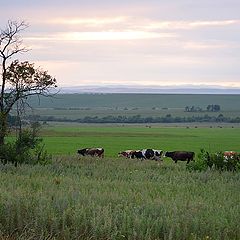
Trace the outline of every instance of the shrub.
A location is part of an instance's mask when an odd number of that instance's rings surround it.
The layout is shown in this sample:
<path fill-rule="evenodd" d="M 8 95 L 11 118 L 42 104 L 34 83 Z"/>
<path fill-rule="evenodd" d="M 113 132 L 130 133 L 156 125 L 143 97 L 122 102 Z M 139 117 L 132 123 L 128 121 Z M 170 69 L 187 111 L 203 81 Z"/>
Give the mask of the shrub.
<path fill-rule="evenodd" d="M 198 157 L 196 161 L 193 161 L 186 165 L 186 169 L 190 171 L 203 171 L 207 170 L 208 166 L 209 159 L 209 155 L 208 152 L 207 152 L 203 149 L 201 149 L 199 155 L 198 153 Z"/>
<path fill-rule="evenodd" d="M 215 169 L 221 171 L 233 171 L 240 170 L 240 157 L 239 155 L 235 155 L 230 157 L 225 157 L 223 152 L 219 152 L 210 154 L 205 150 L 201 149 L 197 159 L 195 162 L 190 162 L 190 163 L 186 165 L 186 169 L 190 171 L 205 171 L 209 168 L 210 169 Z"/>
<path fill-rule="evenodd" d="M 223 153 L 224 152 L 217 152 L 219 153 L 212 154 L 211 158 L 212 158 L 213 163 L 216 169 L 222 171 L 226 170 L 227 171 L 235 171 L 240 169 L 240 166 L 239 155 L 234 155 L 230 157 L 225 157 Z"/>
<path fill-rule="evenodd" d="M 31 128 L 33 129 L 25 129 L 19 133 L 19 135 L 17 139 L 13 142 L 4 144 L 5 145 L 0 146 L 0 161 L 6 164 L 7 163 L 11 163 L 15 165 L 26 163 L 27 164 L 40 164 L 44 165 L 51 162 L 52 156 L 48 154 L 47 153 L 44 149 L 44 145 L 42 143 L 42 139 L 38 137 L 37 137 L 35 128 Z"/>

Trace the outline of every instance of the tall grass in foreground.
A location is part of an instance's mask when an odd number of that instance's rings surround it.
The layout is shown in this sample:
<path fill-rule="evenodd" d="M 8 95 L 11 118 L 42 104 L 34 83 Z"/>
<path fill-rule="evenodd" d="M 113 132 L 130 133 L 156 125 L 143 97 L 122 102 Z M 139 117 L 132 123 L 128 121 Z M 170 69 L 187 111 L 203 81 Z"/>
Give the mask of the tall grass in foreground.
<path fill-rule="evenodd" d="M 240 213 L 240 173 L 209 171 L 200 173 L 196 172 L 189 172 L 185 170 L 185 163 L 174 164 L 165 162 L 161 164 L 153 161 L 141 161 L 125 159 L 98 159 L 84 158 L 80 159 L 62 157 L 57 159 L 52 165 L 42 166 L 31 166 L 23 165 L 17 168 L 10 165 L 0 165 L 0 233 L 4 239 L 145 239 L 240 239 L 240 229 L 239 225 Z"/>

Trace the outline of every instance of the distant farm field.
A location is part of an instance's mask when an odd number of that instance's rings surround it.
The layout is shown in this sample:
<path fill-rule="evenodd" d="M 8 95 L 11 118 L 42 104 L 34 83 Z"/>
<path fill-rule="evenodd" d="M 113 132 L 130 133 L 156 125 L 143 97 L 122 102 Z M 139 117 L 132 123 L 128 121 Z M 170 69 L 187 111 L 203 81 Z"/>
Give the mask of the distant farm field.
<path fill-rule="evenodd" d="M 143 117 L 162 117 L 170 114 L 174 117 L 182 117 L 203 116 L 207 114 L 210 116 L 217 116 L 221 114 L 226 117 L 240 117 L 240 95 L 201 95 L 179 94 L 60 94 L 53 98 L 41 98 L 39 103 L 39 99 L 33 98 L 30 101 L 30 105 L 34 107 L 34 111 L 29 111 L 29 114 L 39 115 L 42 117 L 49 117 L 51 116 L 57 118 L 74 120 L 88 116 L 92 117 L 121 116 L 127 116 L 140 115 Z M 209 104 L 216 104 L 220 105 L 221 109 L 219 112 L 205 112 L 206 109 Z M 185 106 L 195 106 L 203 109 L 203 112 L 185 112 Z"/>
<path fill-rule="evenodd" d="M 135 108 L 139 107 L 146 108 L 156 107 L 161 108 L 183 108 L 188 105 L 190 106 L 195 105 L 202 107 L 204 107 L 210 104 L 217 104 L 221 105 L 223 109 L 228 110 L 232 110 L 239 109 L 240 103 L 240 95 L 215 95 L 193 94 L 195 95 L 187 94 L 59 94 L 54 98 L 41 98 L 39 103 L 39 98 L 30 98 L 30 104 L 35 108 L 39 107 L 42 108 L 82 108 L 86 107 L 93 108 L 122 108 L 126 107 Z"/>

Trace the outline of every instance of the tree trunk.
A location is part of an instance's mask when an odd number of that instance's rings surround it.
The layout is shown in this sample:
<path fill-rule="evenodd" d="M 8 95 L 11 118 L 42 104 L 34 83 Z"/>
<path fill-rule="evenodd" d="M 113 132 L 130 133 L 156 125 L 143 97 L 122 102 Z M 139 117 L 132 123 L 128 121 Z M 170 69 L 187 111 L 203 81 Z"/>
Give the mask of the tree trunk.
<path fill-rule="evenodd" d="M 2 113 L 1 112 L 0 121 L 0 145 L 4 145 L 5 141 L 5 139 L 7 132 L 7 115 Z"/>

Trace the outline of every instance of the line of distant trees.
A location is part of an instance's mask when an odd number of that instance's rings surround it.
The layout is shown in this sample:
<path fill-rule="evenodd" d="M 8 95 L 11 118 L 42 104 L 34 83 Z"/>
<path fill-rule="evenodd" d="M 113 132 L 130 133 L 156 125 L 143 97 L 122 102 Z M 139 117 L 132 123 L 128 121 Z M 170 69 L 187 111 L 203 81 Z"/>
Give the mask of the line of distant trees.
<path fill-rule="evenodd" d="M 210 104 L 205 108 L 207 109 L 202 109 L 201 107 L 197 106 L 186 106 L 185 108 L 185 112 L 205 112 L 203 111 L 210 112 L 219 112 L 221 109 L 220 105 L 216 104 Z"/>
<path fill-rule="evenodd" d="M 53 121 L 62 122 L 67 122 L 90 123 L 179 123 L 202 122 L 221 122 L 236 123 L 240 123 L 240 117 L 231 118 L 229 117 L 225 117 L 222 113 L 217 116 L 209 116 L 207 113 L 203 116 L 193 116 L 183 117 L 177 116 L 175 117 L 170 114 L 166 115 L 161 117 L 144 117 L 140 115 L 126 116 L 116 116 L 110 115 L 102 117 L 94 116 L 87 116 L 82 118 L 71 120 L 72 119 L 63 118 L 59 118 L 52 116 L 46 116 L 34 115 L 28 116 L 28 120 L 31 121 L 38 121 L 49 122 Z"/>

